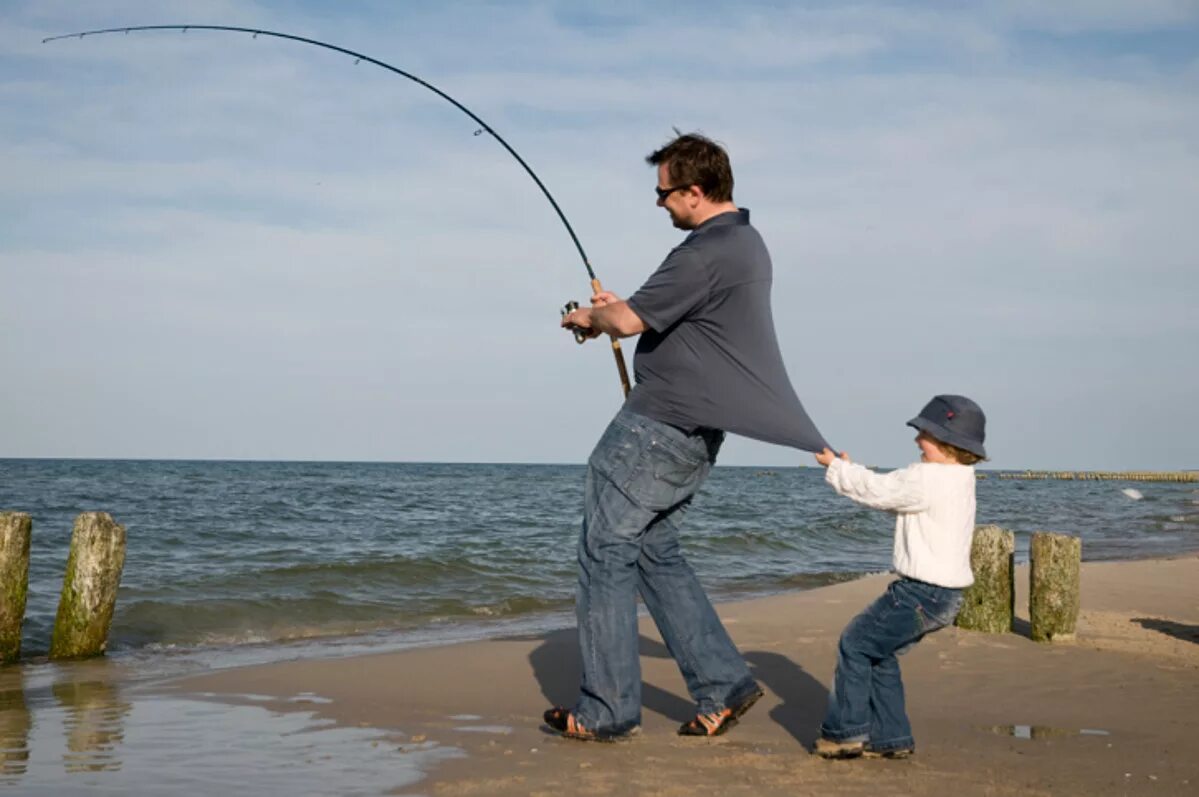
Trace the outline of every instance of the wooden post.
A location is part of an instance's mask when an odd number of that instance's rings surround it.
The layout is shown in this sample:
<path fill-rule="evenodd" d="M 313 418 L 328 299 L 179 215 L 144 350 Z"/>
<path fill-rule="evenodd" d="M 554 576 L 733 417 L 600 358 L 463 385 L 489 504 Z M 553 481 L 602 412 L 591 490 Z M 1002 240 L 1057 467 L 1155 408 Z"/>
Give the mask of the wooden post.
<path fill-rule="evenodd" d="M 1032 640 L 1045 642 L 1073 638 L 1080 606 L 1080 583 L 1081 539 L 1073 536 L 1036 531 L 1032 536 L 1030 548 L 1030 593 L 1029 606 Z"/>
<path fill-rule="evenodd" d="M 21 631 L 25 612 L 27 592 L 31 533 L 31 518 L 29 514 L 13 512 L 0 512 L 0 664 L 15 662 L 19 656 L 21 643 Z"/>
<path fill-rule="evenodd" d="M 962 607 L 955 623 L 961 628 L 989 633 L 1005 633 L 1011 630 L 1014 612 L 1014 574 L 1013 569 L 1014 533 L 994 525 L 976 526 L 971 551 L 971 564 L 975 583 L 964 591 Z"/>
<path fill-rule="evenodd" d="M 70 659 L 101 655 L 105 651 L 125 555 L 126 536 L 125 529 L 104 512 L 87 512 L 79 515 L 75 522 L 64 582 L 52 637 L 50 659 Z"/>

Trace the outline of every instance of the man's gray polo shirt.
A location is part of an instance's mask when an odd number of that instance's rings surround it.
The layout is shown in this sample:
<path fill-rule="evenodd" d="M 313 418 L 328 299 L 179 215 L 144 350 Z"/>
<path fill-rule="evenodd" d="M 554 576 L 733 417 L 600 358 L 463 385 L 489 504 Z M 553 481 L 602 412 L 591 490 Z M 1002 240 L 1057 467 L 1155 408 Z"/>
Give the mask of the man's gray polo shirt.
<path fill-rule="evenodd" d="M 711 428 L 809 451 L 821 451 L 827 444 L 805 411 L 790 382 L 779 349 L 771 311 L 772 263 L 760 234 L 750 225 L 748 209 L 717 215 L 695 228 L 627 302 L 648 327 L 637 343 L 634 367 L 636 385 L 625 404 L 631 411 L 684 429 Z"/>

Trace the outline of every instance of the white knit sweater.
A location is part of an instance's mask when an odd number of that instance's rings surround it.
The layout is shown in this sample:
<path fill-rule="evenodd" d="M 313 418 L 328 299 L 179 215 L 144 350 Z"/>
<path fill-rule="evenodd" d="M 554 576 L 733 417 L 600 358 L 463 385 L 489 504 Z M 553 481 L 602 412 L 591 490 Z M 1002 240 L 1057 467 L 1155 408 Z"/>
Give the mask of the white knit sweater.
<path fill-rule="evenodd" d="M 900 575 L 948 588 L 965 588 L 973 583 L 970 555 L 976 512 L 975 488 L 976 478 L 973 466 L 920 462 L 886 474 L 877 474 L 858 464 L 835 459 L 826 471 L 826 480 L 838 493 L 866 506 L 897 513 L 892 567 Z"/>

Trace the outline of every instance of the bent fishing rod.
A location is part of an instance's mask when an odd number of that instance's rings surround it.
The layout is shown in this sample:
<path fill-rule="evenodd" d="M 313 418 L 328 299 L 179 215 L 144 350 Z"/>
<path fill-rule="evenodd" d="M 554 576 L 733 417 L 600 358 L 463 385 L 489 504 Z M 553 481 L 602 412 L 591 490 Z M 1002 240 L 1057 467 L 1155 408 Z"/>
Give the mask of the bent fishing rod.
<path fill-rule="evenodd" d="M 268 30 L 231 26 L 209 25 L 146 25 L 83 31 L 44 38 L 43 43 L 72 38 L 82 39 L 86 36 L 143 31 L 177 30 L 184 33 L 194 30 L 249 33 L 254 39 L 264 36 L 292 41 L 315 46 L 353 57 L 356 64 L 365 61 L 415 82 L 449 102 L 481 126 L 481 132 L 486 131 L 518 162 L 548 200 L 570 236 L 588 274 L 593 294 L 599 294 L 603 289 L 575 232 L 554 197 L 528 164 L 505 139 L 474 112 L 442 90 L 415 75 L 367 55 L 319 40 Z M 626 397 L 630 390 L 630 383 L 619 339 L 611 335 L 611 345 L 616 362 L 623 392 Z M 581 345 L 588 337 L 576 332 L 575 339 Z M 567 305 L 577 307 L 577 302 Z"/>

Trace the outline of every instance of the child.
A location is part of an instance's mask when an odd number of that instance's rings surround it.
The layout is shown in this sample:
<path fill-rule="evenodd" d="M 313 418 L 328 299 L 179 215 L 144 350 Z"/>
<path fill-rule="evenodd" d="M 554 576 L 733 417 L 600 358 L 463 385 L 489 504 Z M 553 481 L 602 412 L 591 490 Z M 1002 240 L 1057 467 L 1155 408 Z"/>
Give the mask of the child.
<path fill-rule="evenodd" d="M 826 480 L 839 493 L 864 505 L 896 513 L 893 568 L 900 577 L 889 585 L 886 593 L 850 622 L 841 635 L 834 683 L 815 753 L 826 758 L 882 757 L 903 759 L 914 753 L 914 743 L 904 704 L 904 694 L 897 657 L 927 634 L 952 623 L 962 603 L 962 590 L 973 582 L 970 555 L 975 518 L 975 463 L 984 459 L 985 415 L 976 403 L 962 396 L 935 396 L 909 424 L 919 431 L 915 441 L 921 452 L 920 462 L 881 476 L 826 449 L 815 457 L 827 469 Z"/>

